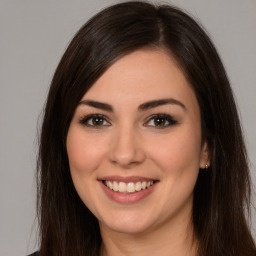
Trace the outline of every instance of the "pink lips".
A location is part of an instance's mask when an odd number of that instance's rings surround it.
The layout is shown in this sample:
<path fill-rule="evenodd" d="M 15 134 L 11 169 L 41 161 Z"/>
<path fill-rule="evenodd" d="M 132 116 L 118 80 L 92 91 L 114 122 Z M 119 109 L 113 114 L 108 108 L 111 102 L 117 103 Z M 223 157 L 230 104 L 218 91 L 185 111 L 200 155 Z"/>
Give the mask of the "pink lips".
<path fill-rule="evenodd" d="M 154 179 L 136 176 L 125 177 L 119 176 L 106 176 L 108 177 L 103 177 L 99 179 L 98 179 L 103 190 L 108 197 L 112 200 L 118 203 L 127 204 L 135 203 L 140 201 L 141 200 L 142 200 L 152 193 L 157 183 Z M 130 182 L 134 182 L 150 181 L 154 180 L 154 184 L 148 188 L 143 190 L 137 191 L 133 193 L 123 193 L 116 191 L 114 191 L 107 187 L 103 182 L 105 180 L 109 181 L 124 182 L 126 183 Z"/>

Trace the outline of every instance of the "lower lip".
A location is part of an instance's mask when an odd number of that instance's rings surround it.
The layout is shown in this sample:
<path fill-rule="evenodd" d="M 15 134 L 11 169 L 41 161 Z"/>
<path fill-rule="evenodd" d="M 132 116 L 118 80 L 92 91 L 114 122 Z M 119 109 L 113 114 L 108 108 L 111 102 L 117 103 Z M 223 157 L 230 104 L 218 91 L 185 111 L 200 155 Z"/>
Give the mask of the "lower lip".
<path fill-rule="evenodd" d="M 103 190 L 109 198 L 116 202 L 126 204 L 130 204 L 138 202 L 150 195 L 155 187 L 156 183 L 153 184 L 153 185 L 146 189 L 132 193 L 122 193 L 111 190 L 111 189 L 104 185 L 102 181 L 100 181 L 101 187 L 102 185 Z"/>

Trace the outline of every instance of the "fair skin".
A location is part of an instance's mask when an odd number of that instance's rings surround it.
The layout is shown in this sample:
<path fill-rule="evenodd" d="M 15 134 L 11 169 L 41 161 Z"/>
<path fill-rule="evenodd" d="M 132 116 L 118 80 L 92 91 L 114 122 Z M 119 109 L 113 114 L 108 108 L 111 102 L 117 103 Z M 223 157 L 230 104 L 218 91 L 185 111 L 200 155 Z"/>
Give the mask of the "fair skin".
<path fill-rule="evenodd" d="M 206 142 L 202 142 L 201 133 L 200 111 L 194 92 L 174 60 L 162 50 L 142 49 L 122 57 L 109 68 L 84 95 L 74 114 L 67 136 L 67 149 L 73 182 L 78 193 L 82 200 L 99 221 L 100 228 L 103 242 L 101 250 L 101 255 L 112 256 L 148 256 L 152 255 L 173 256 L 195 255 L 195 240 L 193 240 L 192 210 L 193 202 L 193 191 L 199 170 L 209 164 L 209 150 Z"/>

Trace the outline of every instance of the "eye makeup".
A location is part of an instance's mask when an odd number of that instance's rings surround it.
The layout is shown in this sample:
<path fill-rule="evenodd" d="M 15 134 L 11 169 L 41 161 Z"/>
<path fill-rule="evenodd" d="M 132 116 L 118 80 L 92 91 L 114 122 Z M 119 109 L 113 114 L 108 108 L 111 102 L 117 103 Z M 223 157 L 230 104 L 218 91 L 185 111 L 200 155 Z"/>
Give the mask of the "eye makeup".
<path fill-rule="evenodd" d="M 93 128 L 100 128 L 104 126 L 109 126 L 111 125 L 110 122 L 106 116 L 101 114 L 90 114 L 83 117 L 84 118 L 79 119 L 79 123 L 88 127 Z"/>
<path fill-rule="evenodd" d="M 144 127 L 148 127 L 158 129 L 163 129 L 178 124 L 178 121 L 174 119 L 171 115 L 164 113 L 159 113 L 149 116 L 147 119 L 143 124 Z M 96 113 L 94 114 L 89 114 L 79 119 L 79 123 L 86 126 L 86 127 L 93 128 L 101 128 L 109 126 L 111 126 L 111 122 L 110 122 L 109 118 L 102 114 Z"/>
<path fill-rule="evenodd" d="M 160 114 L 155 114 L 149 117 L 147 121 L 143 125 L 146 127 L 151 127 L 159 129 L 163 129 L 174 125 L 178 124 L 178 123 L 171 115 L 163 113 L 158 113 Z"/>

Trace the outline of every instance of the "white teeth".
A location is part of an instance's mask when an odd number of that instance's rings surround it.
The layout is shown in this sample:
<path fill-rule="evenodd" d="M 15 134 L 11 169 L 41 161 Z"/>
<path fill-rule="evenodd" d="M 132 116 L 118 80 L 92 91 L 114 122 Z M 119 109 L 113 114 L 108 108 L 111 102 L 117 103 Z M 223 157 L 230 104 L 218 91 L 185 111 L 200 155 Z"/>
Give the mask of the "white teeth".
<path fill-rule="evenodd" d="M 107 181 L 107 185 L 111 190 L 113 188 L 113 184 L 109 181 Z"/>
<path fill-rule="evenodd" d="M 113 184 L 112 188 L 114 191 L 118 191 L 119 189 L 118 183 L 114 181 Z"/>
<path fill-rule="evenodd" d="M 125 193 L 127 188 L 126 184 L 124 182 L 120 182 L 119 185 L 119 192 Z"/>
<path fill-rule="evenodd" d="M 136 184 L 133 182 L 126 183 L 124 182 L 120 182 L 118 183 L 117 181 L 111 182 L 113 181 L 104 181 L 104 184 L 109 188 L 117 192 L 126 193 L 134 193 L 134 192 L 143 190 L 147 188 L 148 188 L 154 184 L 154 183 L 155 182 L 151 181 L 136 182 Z"/>
<path fill-rule="evenodd" d="M 129 182 L 127 185 L 127 191 L 128 193 L 132 193 L 135 192 L 135 184 L 133 182 Z"/>
<path fill-rule="evenodd" d="M 140 191 L 142 188 L 141 182 L 137 182 L 135 186 L 136 191 Z"/>

